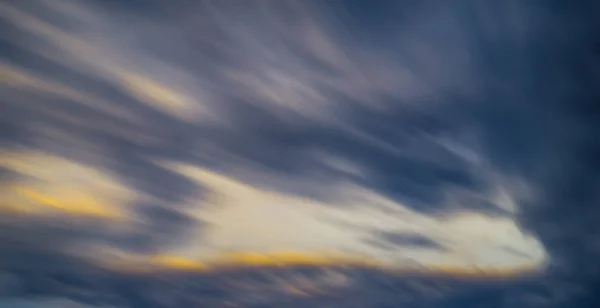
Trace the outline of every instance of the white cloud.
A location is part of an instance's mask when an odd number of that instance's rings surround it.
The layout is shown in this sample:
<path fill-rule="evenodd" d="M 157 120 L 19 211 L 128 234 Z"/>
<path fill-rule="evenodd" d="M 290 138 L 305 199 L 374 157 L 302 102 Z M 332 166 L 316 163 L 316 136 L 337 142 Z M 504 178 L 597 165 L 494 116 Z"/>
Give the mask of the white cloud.
<path fill-rule="evenodd" d="M 545 262 L 546 254 L 540 242 L 520 229 L 513 217 L 492 217 L 476 212 L 458 212 L 437 216 L 420 213 L 367 189 L 347 184 L 330 187 L 331 199 L 327 203 L 259 188 L 198 166 L 174 164 L 169 167 L 187 176 L 208 188 L 209 193 L 189 199 L 184 207 L 188 213 L 207 224 L 183 242 L 175 252 L 190 257 L 206 257 L 223 251 L 234 250 L 262 252 L 285 250 L 307 253 L 315 252 L 344 251 L 364 254 L 373 258 L 402 264 L 403 260 L 415 260 L 426 266 L 486 267 L 491 266 L 506 268 L 528 265 L 541 265 Z M 443 245 L 446 250 L 439 250 L 405 246 L 397 246 L 396 250 L 390 251 L 368 245 L 364 240 L 379 232 L 418 233 Z"/>

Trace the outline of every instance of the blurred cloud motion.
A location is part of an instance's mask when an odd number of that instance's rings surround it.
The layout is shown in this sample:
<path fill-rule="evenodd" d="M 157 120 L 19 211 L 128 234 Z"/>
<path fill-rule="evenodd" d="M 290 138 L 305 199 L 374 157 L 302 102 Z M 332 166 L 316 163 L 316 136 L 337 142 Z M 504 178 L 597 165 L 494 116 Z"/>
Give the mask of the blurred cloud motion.
<path fill-rule="evenodd" d="M 599 299 L 592 286 L 600 284 L 598 219 L 600 215 L 600 108 L 597 104 L 600 56 L 598 36 L 600 7 L 592 1 L 251 1 L 153 1 L 34 0 L 0 2 L 0 293 L 0 307 L 579 307 L 590 307 Z"/>

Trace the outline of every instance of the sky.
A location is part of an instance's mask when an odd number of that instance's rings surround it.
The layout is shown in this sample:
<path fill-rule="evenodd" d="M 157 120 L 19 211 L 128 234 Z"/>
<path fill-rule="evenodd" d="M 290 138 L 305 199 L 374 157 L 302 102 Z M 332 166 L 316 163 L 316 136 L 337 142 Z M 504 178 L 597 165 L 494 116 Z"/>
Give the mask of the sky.
<path fill-rule="evenodd" d="M 157 1 L 31 0 L 0 3 L 0 191 L 0 307 L 173 307 L 189 296 L 210 307 L 351 307 L 388 307 L 402 304 L 417 307 L 580 307 L 586 307 L 595 299 L 593 285 L 600 282 L 598 218 L 600 214 L 600 106 L 596 102 L 600 73 L 598 5 L 591 1 L 236 1 Z M 193 292 L 189 274 L 208 288 Z M 291 270 L 310 265 L 319 271 Z"/>

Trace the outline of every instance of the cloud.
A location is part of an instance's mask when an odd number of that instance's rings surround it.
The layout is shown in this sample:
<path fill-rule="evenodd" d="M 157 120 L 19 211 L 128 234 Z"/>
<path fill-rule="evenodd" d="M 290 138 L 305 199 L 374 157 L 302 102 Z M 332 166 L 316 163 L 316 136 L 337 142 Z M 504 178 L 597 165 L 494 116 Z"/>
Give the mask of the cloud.
<path fill-rule="evenodd" d="M 133 117 L 125 111 L 120 109 L 107 101 L 95 97 L 63 85 L 47 81 L 26 72 L 21 69 L 13 67 L 3 64 L 0 68 L 4 79 L 2 81 L 3 85 L 10 87 L 30 89 L 44 93 L 70 99 L 74 102 L 83 104 L 94 109 L 98 109 L 115 118 L 123 118 L 130 121 L 136 121 Z"/>
<path fill-rule="evenodd" d="M 536 239 L 523 233 L 514 221 L 505 217 L 489 217 L 473 212 L 450 213 L 447 217 L 422 214 L 371 191 L 346 185 L 331 187 L 334 192 L 330 204 L 307 198 L 265 190 L 197 166 L 173 165 L 172 169 L 197 181 L 209 190 L 199 197 L 190 199 L 180 208 L 185 209 L 189 215 L 206 222 L 209 226 L 180 244 L 186 256 L 194 258 L 208 257 L 212 254 L 231 250 L 265 252 L 280 249 L 300 252 L 343 251 L 358 253 L 400 265 L 407 260 L 427 266 L 449 265 L 461 267 L 478 266 L 503 267 L 518 266 L 522 264 L 544 264 L 546 257 L 543 247 Z M 447 248 L 448 252 L 423 249 L 410 244 L 395 242 L 397 249 L 394 254 L 366 244 L 363 239 L 381 233 L 416 233 L 431 238 Z M 519 255 L 507 253 L 506 246 L 523 253 Z"/>
<path fill-rule="evenodd" d="M 598 165 L 596 83 L 595 5 L 585 3 L 533 5 L 508 1 L 500 3 L 384 4 L 265 2 L 236 4 L 220 2 L 125 3 L 82 1 L 37 2 L 0 4 L 6 60 L 0 67 L 0 84 L 3 94 L 0 119 L 3 165 L 12 207 L 26 207 L 30 212 L 13 221 L 2 220 L 3 237 L 19 244 L 5 249 L 22 265 L 33 260 L 72 260 L 72 255 L 110 259 L 164 256 L 154 261 L 183 269 L 198 261 L 197 255 L 221 249 L 307 251 L 329 249 L 363 253 L 400 262 L 418 258 L 431 267 L 539 263 L 549 261 L 546 291 L 507 292 L 515 297 L 488 305 L 551 305 L 586 299 L 583 290 L 598 278 L 595 212 Z M 107 232 L 95 226 L 118 217 L 126 222 L 117 232 Z M 466 298 L 457 296 L 448 301 L 465 305 Z M 178 168 L 158 164 L 154 161 L 171 162 Z M 426 247 L 433 242 L 445 249 Z"/>
<path fill-rule="evenodd" d="M 31 258 L 41 260 L 53 258 L 95 258 L 103 256 L 101 248 L 106 245 L 118 250 L 152 253 L 159 247 L 168 243 L 179 233 L 185 233 L 186 227 L 193 223 L 197 231 L 202 222 L 191 220 L 183 214 L 167 207 L 158 199 L 130 186 L 110 171 L 99 166 L 93 166 L 47 153 L 29 150 L 12 151 L 4 151 L 0 157 L 0 165 L 9 172 L 2 186 L 3 198 L 0 208 L 4 216 L 0 224 L 5 232 L 7 256 L 5 261 L 9 266 L 14 263 L 33 262 Z"/>
<path fill-rule="evenodd" d="M 412 246 L 428 248 L 433 249 L 444 249 L 441 245 L 435 241 L 425 236 L 418 234 L 402 233 L 384 232 L 380 235 L 381 239 L 381 243 L 385 246 L 387 242 L 388 247 L 392 249 L 397 245 L 400 246 Z"/>
<path fill-rule="evenodd" d="M 22 152 L 4 153 L 0 156 L 0 165 L 21 177 L 3 185 L 4 196 L 3 209 L 26 214 L 49 214 L 53 212 L 63 212 L 69 215 L 78 215 L 102 218 L 113 220 L 127 219 L 127 204 L 136 197 L 132 191 L 127 189 L 115 179 L 99 170 L 44 153 L 21 151 Z"/>
<path fill-rule="evenodd" d="M 120 77 L 127 88 L 133 95 L 155 107 L 177 117 L 184 118 L 194 113 L 190 113 L 191 109 L 189 108 L 193 103 L 189 101 L 189 99 L 164 86 L 159 84 L 152 80 L 142 76 L 124 72 Z"/>
<path fill-rule="evenodd" d="M 0 300 L 0 307 L 23 308 L 40 308 L 44 307 L 51 308 L 57 307 L 64 308 L 117 308 L 113 306 L 105 306 L 89 305 L 81 303 L 67 299 L 55 298 L 46 298 L 48 299 L 32 300 L 24 300 L 20 299 L 14 300 Z"/>
<path fill-rule="evenodd" d="M 96 41 L 91 41 L 68 32 L 63 31 L 59 28 L 9 5 L 3 5 L 0 11 L 12 24 L 51 44 L 54 49 L 46 50 L 34 50 L 34 52 L 39 53 L 53 61 L 63 63 L 68 67 L 106 79 L 127 92 L 127 93 L 152 107 L 171 115 L 185 119 L 195 115 L 198 110 L 199 105 L 191 102 L 189 98 L 150 77 L 135 72 L 136 68 L 129 69 L 123 68 L 122 59 L 105 44 L 101 45 Z M 53 91 L 65 92 L 71 96 L 76 95 L 80 97 L 75 91 L 66 92 L 57 89 Z M 108 104 L 101 101 L 93 105 L 100 107 L 104 107 Z M 58 48 L 62 53 L 55 53 Z M 84 102 L 87 100 L 75 99 Z M 70 56 L 65 58 L 65 53 Z"/>

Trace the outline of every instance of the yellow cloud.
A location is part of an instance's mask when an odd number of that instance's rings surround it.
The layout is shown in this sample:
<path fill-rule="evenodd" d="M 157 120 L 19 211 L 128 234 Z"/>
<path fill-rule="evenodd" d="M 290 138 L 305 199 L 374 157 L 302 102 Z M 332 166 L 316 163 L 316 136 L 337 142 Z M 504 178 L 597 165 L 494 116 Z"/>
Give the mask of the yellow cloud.
<path fill-rule="evenodd" d="M 318 252 L 306 253 L 291 251 L 268 251 L 266 252 L 238 252 L 218 255 L 208 264 L 213 264 L 217 267 L 240 266 L 341 266 L 345 265 L 366 266 L 376 266 L 381 264 L 364 256 L 347 254 L 343 254 L 332 252 L 326 252 L 320 253 Z"/>
<path fill-rule="evenodd" d="M 193 109 L 194 103 L 184 95 L 153 79 L 143 75 L 121 70 L 114 69 L 113 72 L 121 81 L 122 86 L 126 88 L 130 94 L 154 108 L 175 117 L 187 120 L 193 120 L 192 116 L 194 115 Z"/>
<path fill-rule="evenodd" d="M 208 269 L 208 266 L 203 262 L 182 257 L 171 255 L 158 255 L 150 258 L 149 263 L 170 269 L 180 270 L 195 271 L 203 271 Z"/>
<path fill-rule="evenodd" d="M 134 196 L 133 192 L 123 186 L 113 177 L 106 172 L 59 157 L 39 152 L 29 151 L 22 151 L 0 154 L 0 165 L 18 175 L 2 185 L 3 202 L 0 206 L 0 210 L 24 214 L 63 214 L 75 216 L 83 216 L 118 220 L 127 218 L 129 212 L 126 206 Z"/>
<path fill-rule="evenodd" d="M 240 252 L 224 254 L 218 254 L 206 259 L 199 259 L 166 253 L 157 255 L 125 254 L 124 258 L 122 252 L 120 258 L 108 257 L 100 258 L 96 255 L 96 260 L 99 264 L 116 271 L 134 273 L 146 273 L 158 271 L 180 271 L 192 273 L 200 273 L 217 272 L 226 270 L 250 268 L 286 268 L 302 266 L 326 269 L 340 267 L 365 268 L 385 271 L 391 274 L 403 275 L 408 274 L 441 275 L 469 278 L 495 278 L 512 277 L 537 272 L 538 264 L 531 263 L 508 267 L 490 267 L 442 265 L 432 265 L 416 267 L 410 267 L 380 262 L 368 256 L 336 253 L 304 253 L 288 251 L 289 252 Z"/>
<path fill-rule="evenodd" d="M 356 256 L 331 253 L 303 253 L 288 251 L 286 252 L 265 252 L 261 253 L 253 252 L 241 252 L 216 254 L 210 257 L 203 259 L 192 258 L 180 255 L 166 253 L 154 255 L 128 254 L 124 258 L 122 252 L 120 258 L 115 258 L 108 255 L 104 259 L 100 259 L 99 262 L 117 269 L 132 270 L 138 271 L 144 268 L 149 271 L 160 269 L 197 272 L 216 271 L 231 268 L 256 267 L 279 267 L 302 266 L 324 267 L 329 266 L 351 266 L 374 267 L 382 266 L 383 265 L 363 256 Z"/>
<path fill-rule="evenodd" d="M 90 216 L 108 218 L 114 219 L 123 218 L 124 213 L 117 208 L 99 203 L 100 202 L 84 192 L 67 190 L 61 191 L 57 191 L 45 194 L 29 187 L 20 187 L 18 186 L 13 189 L 18 195 L 23 197 L 27 201 L 31 201 L 21 203 L 17 201 L 16 207 L 21 206 L 20 212 L 43 212 L 50 210 L 62 211 L 68 214 L 75 215 Z M 28 209 L 23 207 L 28 205 Z"/>

